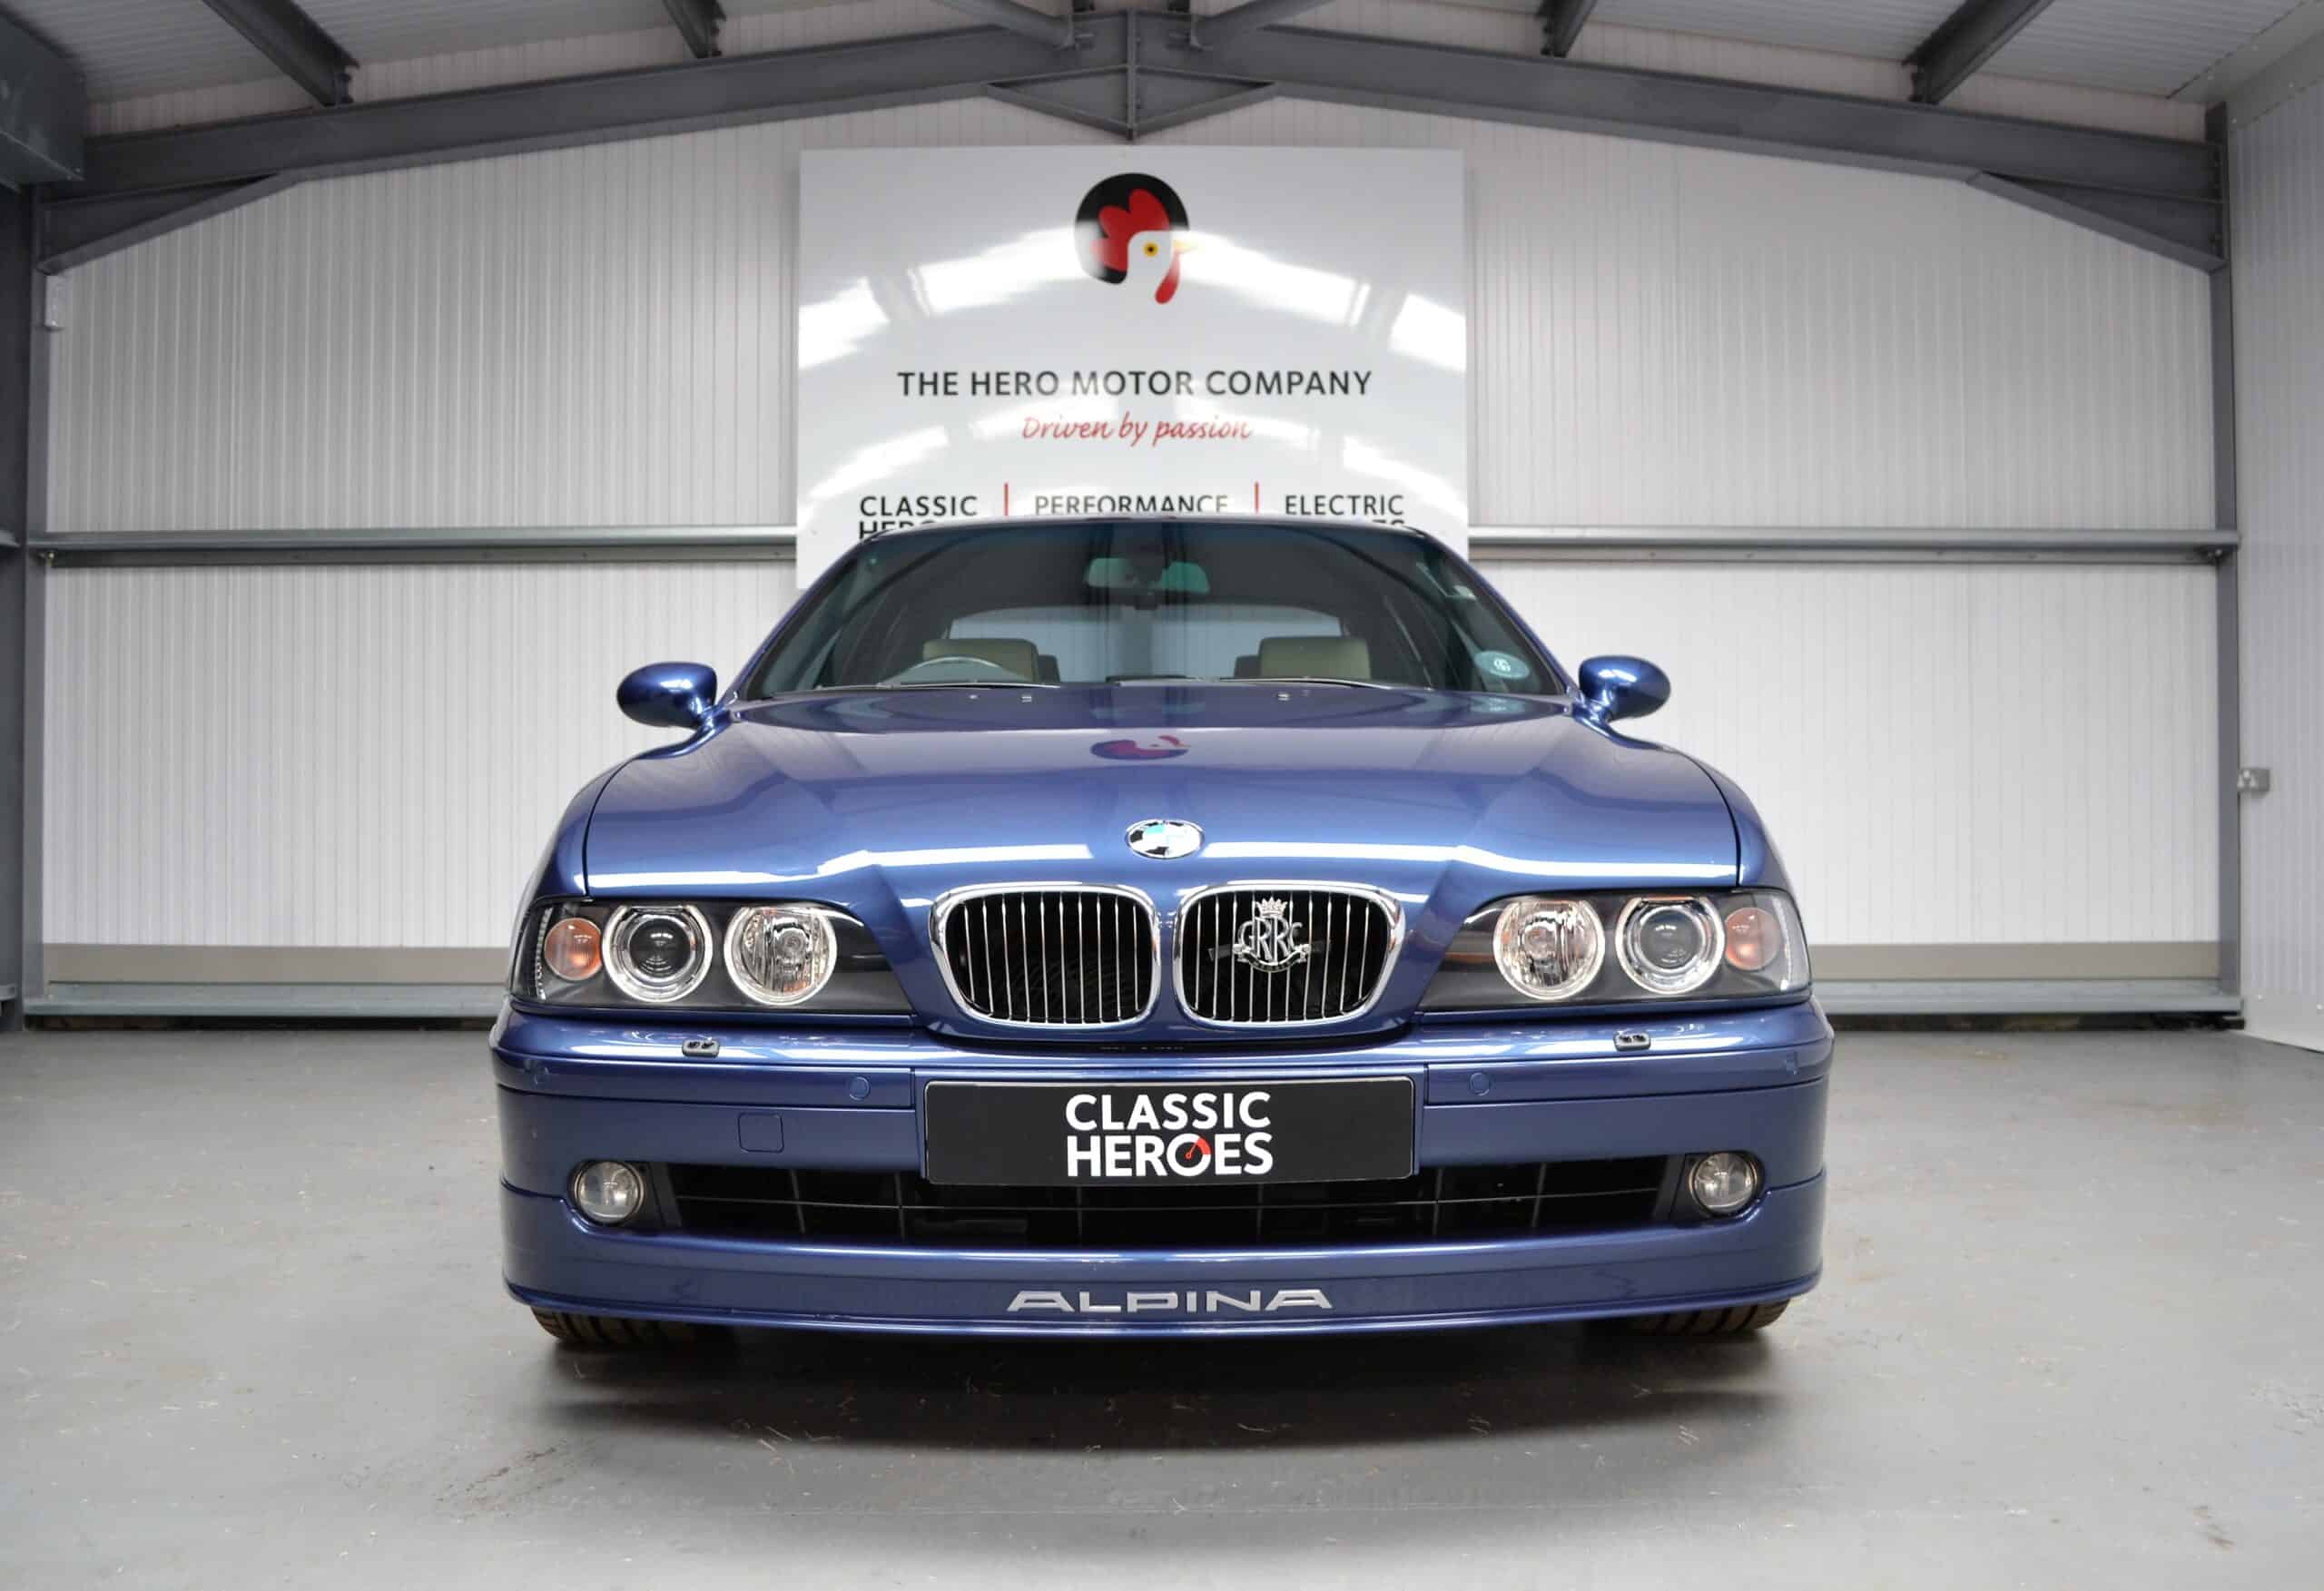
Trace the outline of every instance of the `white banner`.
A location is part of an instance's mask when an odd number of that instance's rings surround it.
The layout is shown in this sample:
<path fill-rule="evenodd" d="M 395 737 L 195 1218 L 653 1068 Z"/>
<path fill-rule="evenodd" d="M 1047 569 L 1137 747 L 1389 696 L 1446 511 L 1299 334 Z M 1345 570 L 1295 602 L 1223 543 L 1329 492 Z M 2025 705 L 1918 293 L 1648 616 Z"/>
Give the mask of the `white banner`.
<path fill-rule="evenodd" d="M 1467 526 L 1467 278 L 1463 167 L 1457 151 L 1139 148 L 810 151 L 803 155 L 797 364 L 799 565 L 803 584 L 857 539 L 929 520 L 1144 513 L 1294 516 L 1412 524 L 1464 548 Z"/>

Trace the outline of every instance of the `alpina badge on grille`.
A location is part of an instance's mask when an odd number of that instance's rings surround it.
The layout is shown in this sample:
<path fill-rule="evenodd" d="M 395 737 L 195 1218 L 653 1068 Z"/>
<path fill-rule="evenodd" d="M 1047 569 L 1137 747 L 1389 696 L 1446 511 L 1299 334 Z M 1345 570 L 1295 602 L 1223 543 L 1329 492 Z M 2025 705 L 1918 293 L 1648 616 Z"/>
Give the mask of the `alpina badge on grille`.
<path fill-rule="evenodd" d="M 1305 939 L 1305 925 L 1291 916 L 1288 902 L 1277 897 L 1257 900 L 1251 915 L 1237 929 L 1231 948 L 1236 960 L 1266 972 L 1283 971 L 1306 959 L 1312 949 Z"/>

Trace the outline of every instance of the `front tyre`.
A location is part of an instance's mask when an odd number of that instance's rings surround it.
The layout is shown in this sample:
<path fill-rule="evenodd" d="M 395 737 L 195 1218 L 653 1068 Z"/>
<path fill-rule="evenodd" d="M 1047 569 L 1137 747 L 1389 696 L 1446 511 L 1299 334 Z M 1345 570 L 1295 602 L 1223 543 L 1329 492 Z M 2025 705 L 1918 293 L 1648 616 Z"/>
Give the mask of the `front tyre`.
<path fill-rule="evenodd" d="M 692 1324 L 534 1309 L 531 1314 L 543 1330 L 564 1345 L 596 1350 L 643 1350 L 699 1347 L 710 1338 L 710 1331 Z"/>
<path fill-rule="evenodd" d="M 1760 1331 L 1785 1314 L 1789 1300 L 1768 1303 L 1670 1312 L 1628 1318 L 1621 1323 L 1635 1332 L 1664 1336 L 1735 1336 Z"/>

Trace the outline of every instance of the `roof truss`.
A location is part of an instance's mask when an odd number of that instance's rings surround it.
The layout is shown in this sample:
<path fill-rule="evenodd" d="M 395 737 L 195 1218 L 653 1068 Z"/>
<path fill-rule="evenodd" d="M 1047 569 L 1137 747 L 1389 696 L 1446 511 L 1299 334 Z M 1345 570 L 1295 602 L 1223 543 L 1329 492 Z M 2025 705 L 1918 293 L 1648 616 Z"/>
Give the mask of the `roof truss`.
<path fill-rule="evenodd" d="M 84 181 L 52 188 L 52 232 L 42 249 L 50 268 L 95 256 L 113 236 L 153 236 L 174 193 L 211 206 L 252 180 L 328 176 L 732 124 L 990 94 L 1129 139 L 1275 94 L 1710 146 L 1961 180 L 2207 270 L 2220 264 L 2220 151 L 2208 144 L 1794 89 L 1270 25 L 1233 32 L 1178 12 L 1038 14 L 1007 0 L 950 0 L 983 10 L 1005 5 L 1043 24 L 1039 30 L 1015 23 L 386 102 L 88 141 Z"/>

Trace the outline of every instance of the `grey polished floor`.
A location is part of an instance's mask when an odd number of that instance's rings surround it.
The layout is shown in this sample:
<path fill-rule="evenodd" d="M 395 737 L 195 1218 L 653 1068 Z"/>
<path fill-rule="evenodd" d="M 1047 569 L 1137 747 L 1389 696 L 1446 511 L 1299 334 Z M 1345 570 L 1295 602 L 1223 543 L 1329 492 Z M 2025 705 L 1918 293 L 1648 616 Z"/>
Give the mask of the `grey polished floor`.
<path fill-rule="evenodd" d="M 1762 1341 L 1692 1345 L 1549 1328 L 1412 1339 L 1139 1347 L 755 1338 L 724 1358 L 633 1360 L 557 1350 L 497 1289 L 490 1095 L 475 1033 L 47 1033 L 0 1042 L 0 1586 L 1207 1586 L 2314 1585 L 2324 1507 L 2324 1057 L 2221 1035 L 1846 1035 L 1835 1085 L 1827 1282 Z"/>

